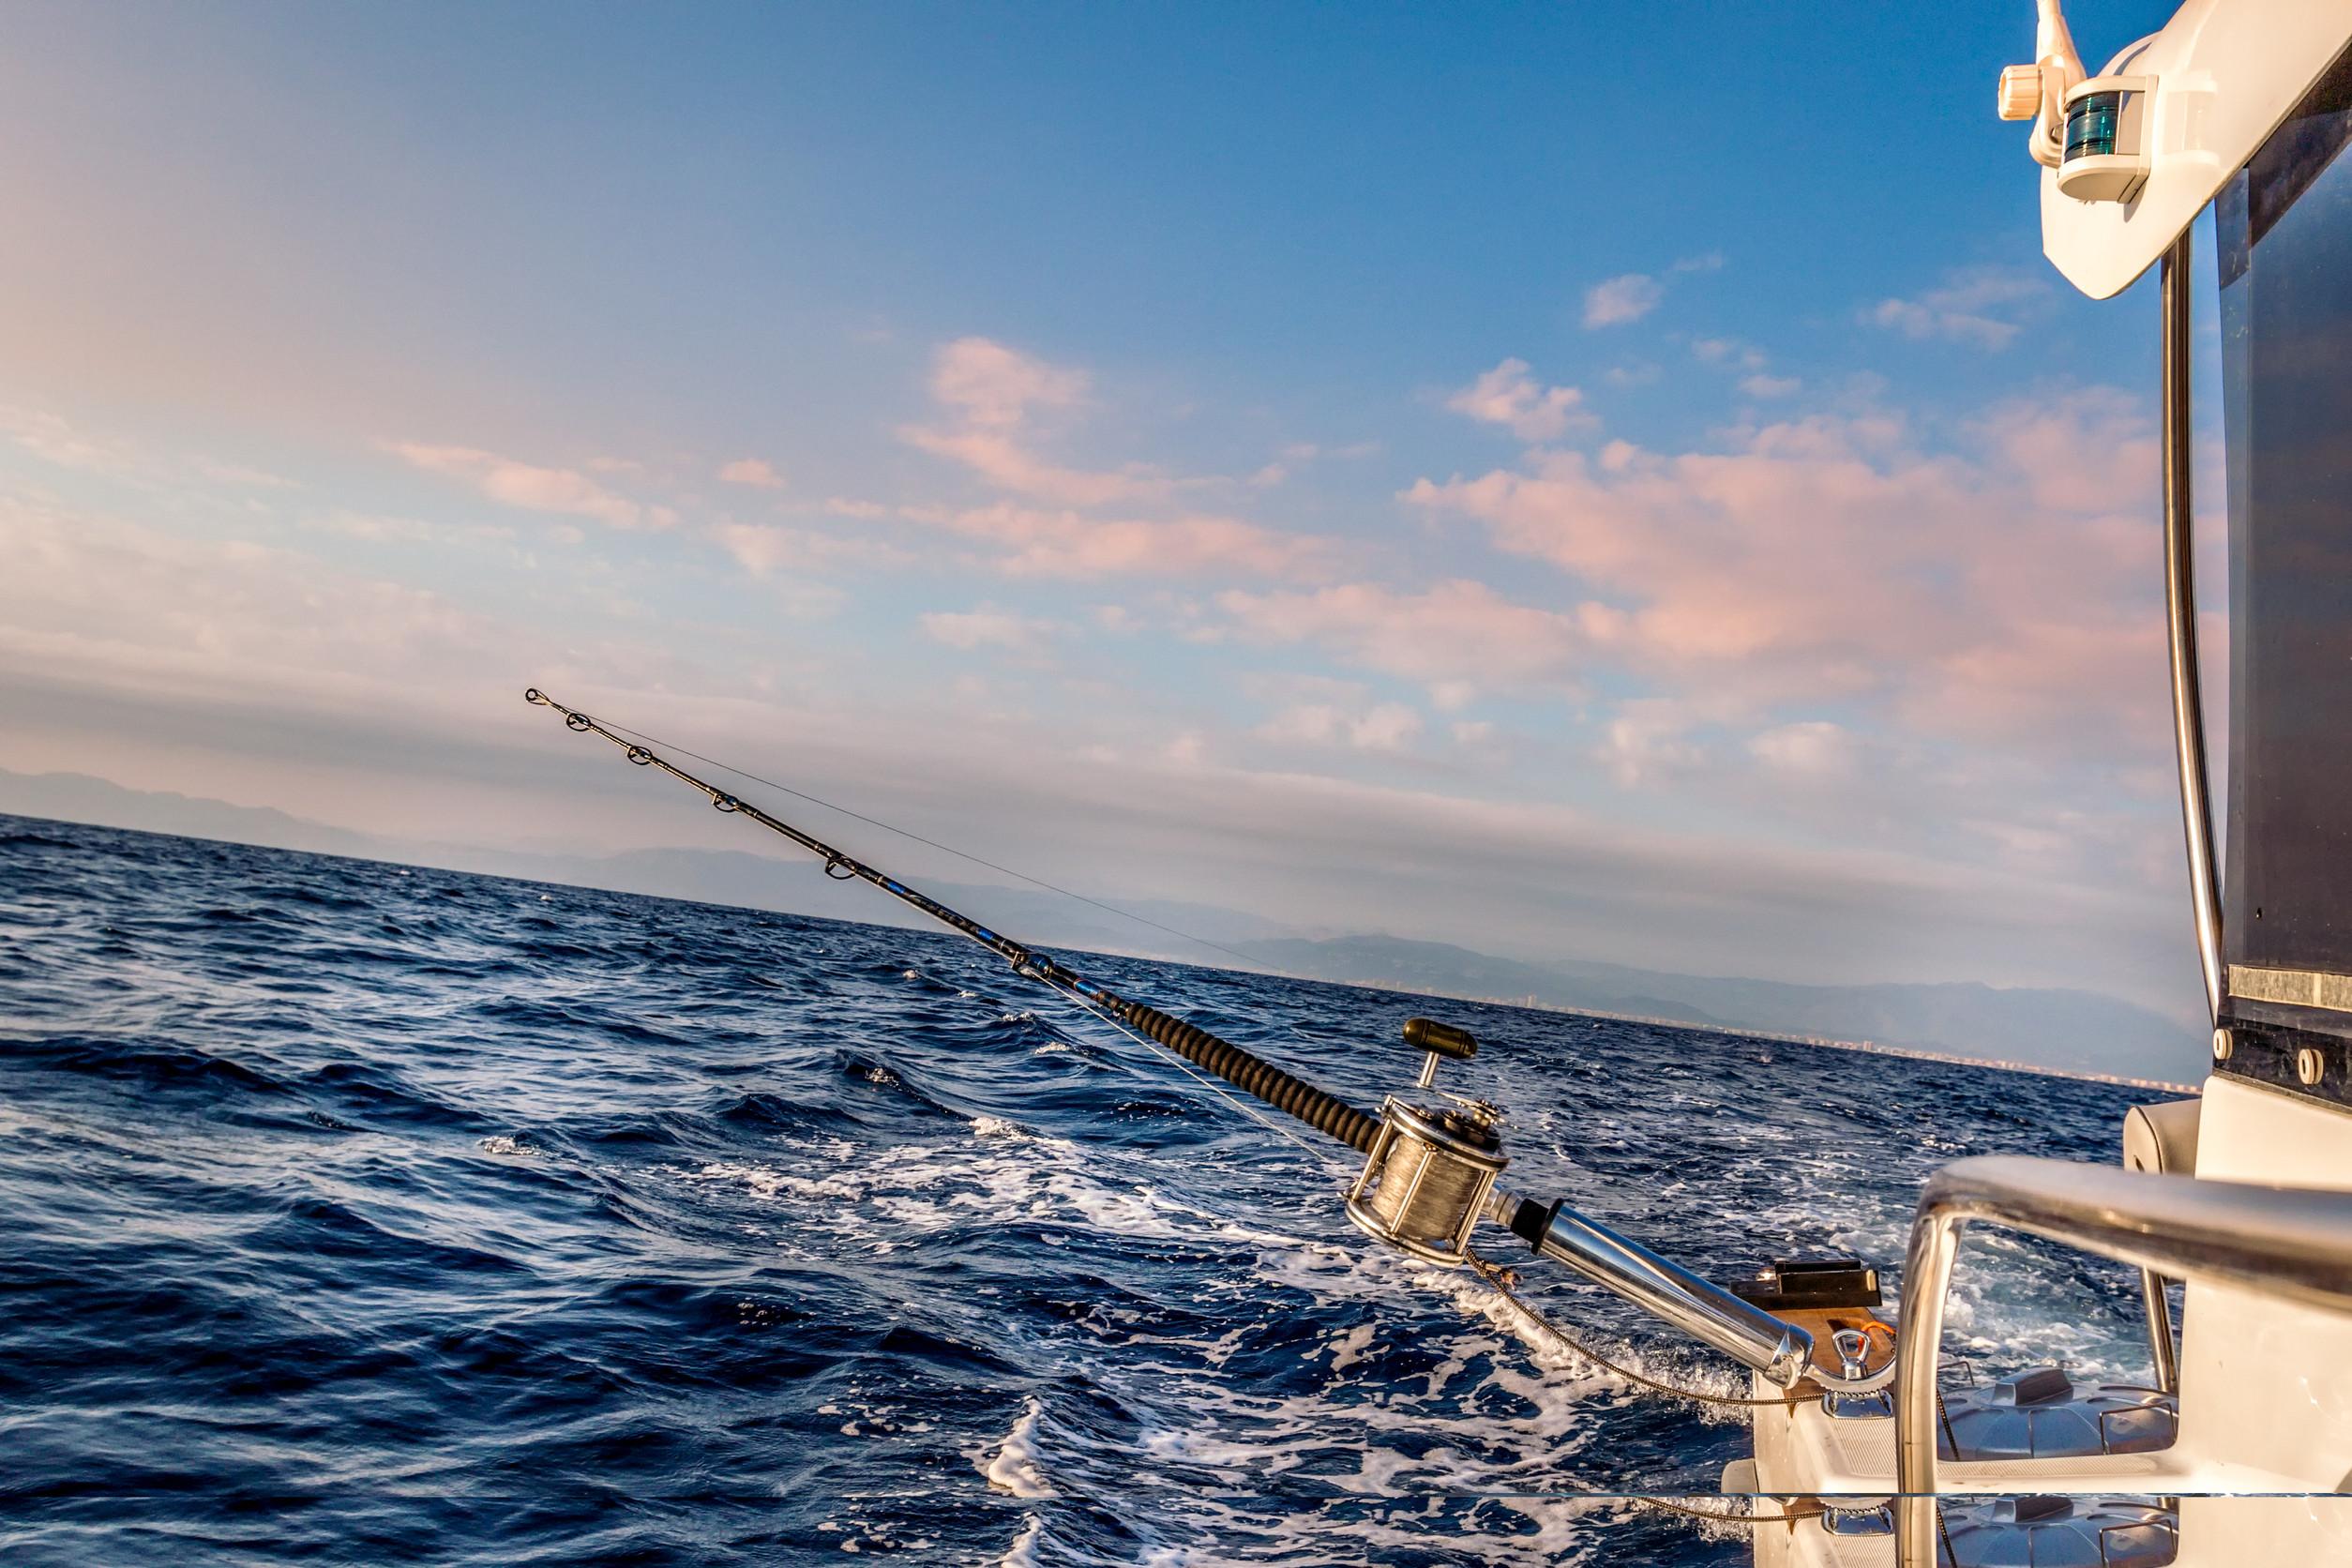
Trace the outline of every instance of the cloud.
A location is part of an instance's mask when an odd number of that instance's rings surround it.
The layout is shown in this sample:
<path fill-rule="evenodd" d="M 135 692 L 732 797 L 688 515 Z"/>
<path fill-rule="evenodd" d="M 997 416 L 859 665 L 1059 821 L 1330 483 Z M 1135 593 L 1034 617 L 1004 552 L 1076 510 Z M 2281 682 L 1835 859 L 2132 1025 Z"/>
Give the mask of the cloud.
<path fill-rule="evenodd" d="M 1229 622 L 1210 633 L 1263 644 L 1315 643 L 1350 663 L 1446 688 L 1444 706 L 1460 706 L 1473 688 L 1534 684 L 1572 686 L 1576 669 L 1598 640 L 1593 621 L 1607 622 L 1607 611 L 1596 617 L 1556 613 L 1510 603 L 1485 583 L 1456 578 L 1414 594 L 1370 583 L 1343 584 L 1312 592 L 1226 593 L 1215 601 Z"/>
<path fill-rule="evenodd" d="M 1749 397 L 1769 400 L 1791 395 L 1802 388 L 1802 382 L 1794 378 L 1774 377 L 1763 373 L 1769 358 L 1756 347 L 1734 339 L 1701 339 L 1691 342 L 1693 354 L 1705 363 L 1752 372 L 1738 382 L 1739 389 Z"/>
<path fill-rule="evenodd" d="M 261 489 L 296 489 L 294 481 L 250 466 L 223 462 L 199 455 L 190 460 L 191 467 L 203 477 L 217 483 Z"/>
<path fill-rule="evenodd" d="M 494 500 L 521 508 L 588 517 L 616 528 L 670 527 L 678 520 L 675 513 L 665 507 L 641 505 L 611 491 L 579 472 L 535 466 L 475 448 L 394 443 L 388 448 L 415 467 L 464 481 Z"/>
<path fill-rule="evenodd" d="M 1166 520 L 1090 518 L 1071 509 L 1041 509 L 1006 502 L 985 507 L 958 509 L 907 508 L 902 515 L 912 520 L 1011 549 L 1002 569 L 1016 575 L 1089 579 L 1125 572 L 1184 576 L 1238 572 L 1252 576 L 1309 579 L 1328 575 L 1332 549 L 1328 540 L 1275 533 L 1229 517 L 1193 514 Z"/>
<path fill-rule="evenodd" d="M 1633 790 L 1661 782 L 1673 776 L 1696 770 L 1708 760 L 1705 748 L 1689 738 L 1700 716 L 1686 704 L 1671 699 L 1636 698 L 1621 703 L 1607 725 L 1597 755 L 1621 789 Z"/>
<path fill-rule="evenodd" d="M 1507 358 L 1448 400 L 1446 407 L 1479 420 L 1506 426 L 1520 441 L 1535 442 L 1558 439 L 1570 426 L 1597 424 L 1591 415 L 1577 412 L 1584 396 L 1578 388 L 1564 386 L 1543 388 L 1529 375 L 1530 366 L 1517 358 Z"/>
<path fill-rule="evenodd" d="M 1409 912 L 1414 937 L 1800 978 L 1983 976 L 2008 983 L 2122 983 L 2181 972 L 2175 907 L 2145 895 L 1990 869 L 1907 837 L 1879 852 L 1853 848 L 1862 826 L 1798 847 L 1698 803 L 1679 833 L 1569 803 L 1558 733 L 1596 713 L 1588 743 L 1643 788 L 1742 769 L 1795 779 L 1807 726 L 1830 715 L 1708 706 L 1696 695 L 1720 684 L 1752 708 L 1824 656 L 1871 651 L 1875 593 L 1937 609 L 1930 631 L 1983 613 L 1991 627 L 1959 651 L 1987 656 L 2009 628 L 2028 629 L 2014 670 L 1952 667 L 1998 700 L 2035 682 L 2057 727 L 2120 691 L 2054 642 L 2071 627 L 2098 646 L 2102 614 L 2154 557 L 2145 517 L 2147 449 L 2129 403 L 2090 400 L 1996 410 L 1953 454 L 1922 453 L 1898 421 L 1848 421 L 1743 433 L 1723 452 L 1657 454 L 1624 445 L 1586 465 L 1581 485 L 1669 536 L 1602 571 L 1538 565 L 1597 548 L 1548 534 L 1533 511 L 1492 581 L 1408 580 L 1203 596 L 1206 611 L 1153 597 L 1146 629 L 1190 623 L 1226 640 L 1202 658 L 1221 666 L 1245 642 L 1396 671 L 1449 703 L 1518 686 L 1557 699 L 1521 746 L 1522 716 L 1301 688 L 1263 710 L 1305 750 L 1254 768 L 1229 760 L 1267 745 L 1208 719 L 1197 667 L 1160 686 L 1096 671 L 1030 712 L 982 711 L 938 676 L 943 648 L 1018 658 L 1058 651 L 1078 611 L 978 608 L 862 645 L 846 626 L 817 635 L 764 612 L 732 621 L 664 588 L 706 582 L 704 550 L 789 572 L 882 532 L 681 531 L 638 563 L 651 608 L 619 623 L 601 613 L 611 568 L 589 551 L 488 577 L 486 560 L 525 554 L 553 519 L 489 513 L 517 535 L 455 550 L 377 551 L 322 534 L 305 540 L 369 562 L 364 574 L 264 543 L 224 542 L 168 499 L 139 495 L 156 528 L 9 495 L 23 481 L 0 471 L 0 665 L 14 768 L 95 772 L 414 837 L 517 843 L 557 832 L 612 848 L 686 841 L 739 848 L 731 819 L 644 811 L 632 770 L 582 764 L 573 739 L 515 701 L 523 679 L 625 722 L 633 713 L 712 753 L 892 817 L 936 811 L 943 781 L 975 812 L 963 832 L 1010 832 L 1008 865 L 1118 864 L 1154 896 L 1217 899 L 1327 928 L 1368 908 Z M 1723 656 L 1651 641 L 1645 614 L 1674 608 L 1677 571 L 1743 572 L 1750 548 L 1797 572 L 1840 573 L 1839 553 L 1871 545 L 1836 485 L 1855 463 L 1873 483 L 1968 505 L 1879 512 L 1878 576 L 1842 577 L 1798 608 L 1829 625 L 1810 644 L 1797 626 Z M 1969 807 L 2020 857 L 2082 839 L 2057 812 L 2034 818 L 1978 791 Z M 1887 751 L 1861 730 L 1936 687 L 1895 672 L 1847 703 L 1867 777 Z M 1746 494 L 1786 470 L 1785 513 L 1823 505 L 1827 526 L 1771 543 Z M 1987 583 L 2066 576 L 2044 597 L 2080 597 L 2073 620 L 1997 599 Z M 1427 748 L 1431 771 L 1395 790 L 1346 776 Z M 1528 767 L 1486 798 L 1453 780 L 1516 759 Z M 1718 568 L 1700 523 L 1717 510 L 1733 559 Z M 985 523 L 1075 549 L 1033 519 Z M 2155 813 L 2164 867 L 2178 862 L 2177 824 Z M 457 475 L 478 485 L 499 460 L 468 456 Z M 2161 643 L 2130 661 L 2161 687 Z M 2015 723 L 1998 703 L 1968 719 Z M 1541 450 L 1519 479 L 1545 479 Z"/>
<path fill-rule="evenodd" d="M 1628 274 L 1593 286 L 1585 296 L 1583 322 L 1588 329 L 1634 322 L 1650 313 L 1663 298 L 1664 287 L 1648 275 Z"/>
<path fill-rule="evenodd" d="M 915 564 L 917 558 L 910 552 L 871 538 L 840 536 L 819 532 L 771 525 L 721 522 L 711 525 L 708 535 L 756 579 L 785 571 L 818 573 L 851 567 L 901 567 Z"/>
<path fill-rule="evenodd" d="M 481 524 L 455 524 L 403 518 L 370 515 L 339 509 L 306 522 L 305 526 L 321 533 L 379 543 L 430 544 L 446 546 L 504 545 L 519 537 L 514 528 Z"/>
<path fill-rule="evenodd" d="M 138 471 L 148 466 L 127 442 L 87 437 L 61 416 L 46 411 L 14 407 L 0 407 L 0 427 L 24 449 L 53 464 L 84 472 L 121 475 Z"/>
<path fill-rule="evenodd" d="M 297 551 L 235 539 L 185 538 L 100 515 L 58 511 L 0 494 L 0 644 L 13 660 L 61 666 L 86 676 L 163 693 L 222 682 L 265 703 L 269 693 L 325 693 L 354 680 L 465 678 L 513 659 L 516 641 L 503 628 L 440 594 L 327 567 Z"/>
<path fill-rule="evenodd" d="M 992 606 L 984 606 L 971 612 L 934 612 L 922 614 L 918 621 L 927 635 L 940 643 L 967 652 L 985 647 L 998 647 L 1029 652 L 1045 646 L 1061 629 L 1051 621 L 1026 618 Z"/>
<path fill-rule="evenodd" d="M 1958 274 L 1949 287 L 1925 293 L 1916 300 L 1890 298 L 1861 312 L 1863 323 L 1893 329 L 1915 340 L 1937 337 L 1995 352 L 2007 347 L 2021 329 L 2021 324 L 1983 313 L 1992 307 L 2030 304 L 2047 296 L 2047 286 L 2037 279 L 1998 268 L 1983 268 Z"/>
<path fill-rule="evenodd" d="M 1572 619 L 1591 656 L 1665 692 L 1709 693 L 1758 713 L 1791 704 L 1860 701 L 1919 733 L 2049 754 L 2137 755 L 2165 732 L 2160 624 L 2151 611 L 2153 445 L 2135 405 L 2109 392 L 2001 406 L 1971 430 L 1969 455 L 1929 455 L 1894 416 L 1817 417 L 1761 428 L 1726 451 L 1658 455 L 1615 442 L 1594 461 L 1578 453 L 1538 448 L 1525 469 L 1412 488 L 1409 500 L 1481 520 L 1498 548 L 1557 565 L 1566 585 L 1589 595 Z"/>
<path fill-rule="evenodd" d="M 1075 409 L 1086 400 L 1090 384 L 1083 371 L 1048 365 L 985 339 L 968 337 L 942 346 L 935 356 L 930 391 L 954 417 L 949 428 L 909 427 L 899 432 L 913 446 L 961 462 L 985 483 L 1020 498 L 977 507 L 902 507 L 901 517 L 1009 548 L 1002 568 L 1018 575 L 1089 578 L 1122 572 L 1297 578 L 1327 577 L 1331 541 L 1279 533 L 1235 518 L 1184 509 L 1159 518 L 1133 515 L 1133 508 L 1182 507 L 1181 492 L 1213 481 L 1174 479 L 1152 466 L 1133 462 L 1115 470 L 1087 470 L 1054 462 L 1037 452 L 1036 411 Z M 1103 517 L 1089 513 L 1115 505 L 1130 515 Z"/>
<path fill-rule="evenodd" d="M 1691 346 L 1695 356 L 1708 363 L 1731 366 L 1749 370 L 1760 370 L 1767 363 L 1766 356 L 1757 349 L 1734 339 L 1702 339 L 1694 340 Z"/>
<path fill-rule="evenodd" d="M 755 459 L 742 459 L 726 463 L 717 472 L 717 477 L 724 482 L 766 489 L 783 489 L 786 483 L 768 462 Z"/>
<path fill-rule="evenodd" d="M 1112 472 L 1080 470 L 1045 460 L 1013 435 L 985 429 L 947 431 L 912 427 L 902 433 L 916 447 L 964 463 L 987 483 L 1050 503 L 1080 506 L 1164 499 L 1176 488 L 1165 475 L 1146 465 L 1133 464 Z"/>
<path fill-rule="evenodd" d="M 1364 751 L 1390 752 L 1405 750 L 1421 733 L 1425 724 L 1419 713 L 1402 703 L 1382 703 L 1358 714 L 1331 703 L 1300 704 L 1283 709 L 1256 731 L 1262 739 L 1323 746 L 1343 746 Z"/>
<path fill-rule="evenodd" d="M 1034 412 L 1075 408 L 1085 401 L 1090 383 L 1083 370 L 1048 365 L 987 339 L 972 337 L 942 345 L 935 354 L 929 390 L 953 416 L 949 428 L 908 427 L 899 434 L 916 447 L 964 464 L 988 485 L 1057 505 L 1085 506 L 1165 499 L 1177 488 L 1168 475 L 1145 464 L 1129 464 L 1114 471 L 1089 471 L 1051 461 L 1035 452 Z"/>
<path fill-rule="evenodd" d="M 937 400 L 957 410 L 971 425 L 985 429 L 1010 430 L 1025 424 L 1033 406 L 1066 408 L 1082 401 L 1090 383 L 1084 370 L 1050 366 L 985 338 L 966 337 L 942 346 L 936 352 L 930 387 Z"/>
<path fill-rule="evenodd" d="M 1854 764 L 1855 738 L 1848 731 L 1834 722 L 1816 720 L 1789 723 L 1756 734 L 1748 742 L 1747 750 L 1769 766 L 1787 774 L 1819 776 L 1844 773 Z"/>

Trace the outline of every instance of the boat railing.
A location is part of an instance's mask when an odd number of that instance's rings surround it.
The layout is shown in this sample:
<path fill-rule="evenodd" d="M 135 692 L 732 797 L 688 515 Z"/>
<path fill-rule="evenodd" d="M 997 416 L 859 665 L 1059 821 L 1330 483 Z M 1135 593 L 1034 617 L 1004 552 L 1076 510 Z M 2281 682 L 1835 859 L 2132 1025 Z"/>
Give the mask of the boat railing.
<path fill-rule="evenodd" d="M 1938 1169 L 1928 1181 L 1914 1219 L 1902 1289 L 1896 1385 L 1899 1568 L 1934 1568 L 1937 1561 L 1937 1374 L 1944 1307 L 1961 1229 L 1972 1220 L 2018 1229 L 2174 1278 L 2227 1286 L 2342 1313 L 2352 1313 L 2352 1193 L 2224 1182 L 2040 1158 L 1989 1156 L 1960 1160 Z"/>

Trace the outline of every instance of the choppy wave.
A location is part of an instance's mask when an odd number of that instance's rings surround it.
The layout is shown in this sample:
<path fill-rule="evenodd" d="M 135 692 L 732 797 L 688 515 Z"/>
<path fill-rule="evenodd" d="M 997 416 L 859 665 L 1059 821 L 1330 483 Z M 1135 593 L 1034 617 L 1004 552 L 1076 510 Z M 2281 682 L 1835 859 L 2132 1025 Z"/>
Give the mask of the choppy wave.
<path fill-rule="evenodd" d="M 0 819 L 1 1225 L 12 1241 L 0 1359 L 9 1443 L 0 1538 L 11 1563 L 776 1563 L 899 1551 L 969 1564 L 1744 1562 L 1745 1547 L 1610 1494 L 1705 1490 L 1747 1443 L 1740 1425 L 1636 1389 L 1561 1350 L 1476 1282 L 1369 1248 L 1338 1214 L 1342 1152 L 1285 1138 L 954 938 L 65 824 Z M 1078 964 L 1367 1105 L 1413 1069 L 1395 1032 L 1416 1011 L 1460 1020 L 1486 1043 L 1450 1080 L 1511 1108 L 1515 1190 L 1557 1195 L 1721 1278 L 1774 1256 L 1839 1246 L 1896 1264 L 1919 1179 L 1961 1153 L 2019 1151 L 2106 1160 L 2133 1090 L 1791 1044 L 1118 959 Z M 2000 1236 L 1972 1243 L 1953 1294 L 1953 1329 L 1984 1352 L 2120 1377 L 2143 1370 L 2133 1282 L 2097 1262 Z M 1727 1370 L 1605 1296 L 1535 1266 L 1529 1299 L 1628 1364 L 1731 1389 Z"/>

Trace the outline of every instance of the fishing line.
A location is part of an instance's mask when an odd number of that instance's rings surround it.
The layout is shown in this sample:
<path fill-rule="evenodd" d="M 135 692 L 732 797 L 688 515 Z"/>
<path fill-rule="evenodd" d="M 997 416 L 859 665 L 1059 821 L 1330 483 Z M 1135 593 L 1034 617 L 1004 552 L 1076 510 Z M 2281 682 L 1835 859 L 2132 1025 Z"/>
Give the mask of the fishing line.
<path fill-rule="evenodd" d="M 1471 1253 L 1469 1263 L 1476 1273 L 1538 1327 L 1569 1350 L 1616 1375 L 1656 1391 L 1700 1402 L 1737 1407 L 1785 1407 L 1815 1403 L 1819 1395 L 1777 1398 L 1739 1397 L 1712 1395 L 1651 1379 L 1609 1361 L 1571 1337 L 1518 1297 L 1511 1283 L 1515 1274 Z"/>
<path fill-rule="evenodd" d="M 1328 1160 L 1325 1152 L 1305 1143 L 1285 1127 L 1261 1115 L 1251 1107 L 1196 1071 L 1180 1057 L 1158 1043 L 1130 1028 L 1113 1016 L 1081 1002 L 1090 1013 L 1167 1060 L 1181 1072 L 1217 1097 L 1301 1150 L 1320 1165 Z"/>
<path fill-rule="evenodd" d="M 1327 1162 L 1327 1153 L 1303 1141 L 1284 1126 L 1266 1118 L 1244 1101 L 1228 1093 L 1222 1086 L 1199 1073 L 1181 1057 L 1151 1038 L 1131 1028 L 1114 1015 L 1079 997 L 1073 997 L 1089 1015 L 1106 1023 L 1173 1065 L 1179 1072 L 1245 1116 L 1305 1153 L 1319 1164 Z"/>
<path fill-rule="evenodd" d="M 1234 957 L 1255 968 L 1266 967 L 1263 961 L 1220 944 L 1105 903 L 835 804 L 620 724 L 605 721 L 608 728 L 641 741 L 695 759 L 705 764 L 801 799 L 1026 882 Z M 1287 977 L 1296 979 L 1303 977 L 1275 970 Z"/>
<path fill-rule="evenodd" d="M 1363 1154 L 1366 1162 L 1345 1195 L 1348 1217 L 1364 1232 L 1417 1259 L 1449 1267 L 1470 1266 L 1523 1316 L 1575 1355 L 1633 1384 L 1696 1402 L 1727 1407 L 1792 1407 L 1829 1392 L 1868 1394 L 1892 1380 L 1893 1357 L 1876 1374 L 1861 1373 L 1843 1332 L 1837 1344 L 1856 1372 L 1831 1373 L 1816 1363 L 1813 1334 L 1556 1202 L 1547 1205 L 1503 1192 L 1494 1182 L 1509 1162 L 1495 1130 L 1502 1112 L 1485 1102 L 1443 1093 L 1458 1108 L 1433 1110 L 1389 1094 L 1375 1117 L 1235 1044 L 1086 977 L 1048 954 L 996 931 L 666 759 L 653 737 L 610 728 L 531 687 L 525 700 L 558 712 L 567 729 L 601 737 L 621 748 L 631 764 L 661 771 L 707 796 L 715 809 L 757 822 L 819 857 L 827 877 L 867 882 L 996 953 L 1018 974 L 1067 998 L 1135 1039 L 1163 1049 L 1199 1086 L 1230 1097 L 1182 1065 L 1188 1063 Z M 1532 1248 L 1656 1314 L 1786 1389 L 1810 1380 L 1817 1394 L 1760 1399 L 1713 1395 L 1651 1378 L 1597 1354 L 1558 1329 L 1516 1295 L 1517 1277 L 1470 1251 L 1470 1232 L 1483 1217 L 1505 1226 Z M 762 785 L 1189 941 L 1245 956 L 750 774 L 740 775 Z M 1405 1022 L 1404 1039 L 1426 1052 L 1417 1088 L 1431 1090 L 1441 1057 L 1466 1062 L 1478 1050 L 1475 1037 L 1452 1026 L 1417 1017 Z M 1235 1108 L 1312 1155 L 1289 1132 L 1234 1099 Z M 681 752 L 714 767 L 741 772 L 692 752 Z"/>
<path fill-rule="evenodd" d="M 1823 1507 L 1808 1510 L 1788 1510 L 1775 1515 L 1736 1514 L 1701 1509 L 1656 1497 L 1633 1497 L 1625 1500 L 1656 1507 L 1696 1518 L 1726 1524 L 1753 1525 L 1773 1523 L 1792 1523 L 1823 1516 L 1837 1511 Z"/>
<path fill-rule="evenodd" d="M 525 691 L 525 701 L 557 711 L 569 730 L 601 736 L 623 749 L 631 764 L 661 770 L 706 795 L 718 811 L 746 817 L 821 857 L 825 874 L 837 880 L 864 880 L 1005 957 L 1016 972 L 1145 1034 L 1173 1053 L 1342 1143 L 1361 1151 L 1371 1150 L 1382 1125 L 1378 1120 L 1259 1057 L 1191 1024 L 1114 992 L 1028 945 L 991 929 L 724 790 L 682 770 L 653 748 L 550 698 L 535 687 Z"/>

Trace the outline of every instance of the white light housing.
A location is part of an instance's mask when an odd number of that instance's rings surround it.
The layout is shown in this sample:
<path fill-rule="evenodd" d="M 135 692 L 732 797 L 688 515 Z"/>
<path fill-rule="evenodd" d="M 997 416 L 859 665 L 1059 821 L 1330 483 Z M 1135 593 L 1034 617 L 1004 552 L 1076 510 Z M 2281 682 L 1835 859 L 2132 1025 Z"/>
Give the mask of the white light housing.
<path fill-rule="evenodd" d="M 2185 0 L 2163 31 L 2131 44 L 2111 58 L 2102 76 L 2135 75 L 2149 85 L 2136 96 L 2137 122 L 2119 126 L 2116 151 L 2065 158 L 2066 101 L 2096 86 L 2075 71 L 2052 92 L 2047 73 L 2065 32 L 2057 0 L 2040 0 L 2035 58 L 2044 69 L 2045 112 L 2028 138 L 2031 154 L 2043 166 L 2041 202 L 2044 251 L 2059 271 L 2088 296 L 2103 299 L 2118 294 L 2157 259 L 2230 177 L 2248 160 L 2352 39 L 2352 0 Z M 2131 158 L 2136 169 L 2086 159 Z"/>

